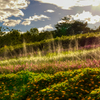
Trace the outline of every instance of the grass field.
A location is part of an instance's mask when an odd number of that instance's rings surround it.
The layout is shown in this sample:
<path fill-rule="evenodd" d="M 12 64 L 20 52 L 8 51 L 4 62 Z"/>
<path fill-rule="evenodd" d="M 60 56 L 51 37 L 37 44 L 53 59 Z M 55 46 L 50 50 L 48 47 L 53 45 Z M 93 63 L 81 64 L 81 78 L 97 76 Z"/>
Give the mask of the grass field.
<path fill-rule="evenodd" d="M 92 45 L 82 48 L 77 48 L 77 44 L 73 50 L 70 45 L 69 51 L 67 50 L 63 50 L 62 52 L 62 48 L 57 49 L 57 52 L 52 53 L 50 52 L 43 56 L 42 55 L 40 51 L 36 54 L 32 54 L 32 53 L 25 55 L 27 56 L 22 57 L 22 55 L 17 58 L 7 59 L 6 58 L 0 61 L 0 100 L 100 100 L 100 69 L 100 59 L 99 55 L 100 53 L 100 49 L 99 45 L 97 45 L 93 47 Z"/>

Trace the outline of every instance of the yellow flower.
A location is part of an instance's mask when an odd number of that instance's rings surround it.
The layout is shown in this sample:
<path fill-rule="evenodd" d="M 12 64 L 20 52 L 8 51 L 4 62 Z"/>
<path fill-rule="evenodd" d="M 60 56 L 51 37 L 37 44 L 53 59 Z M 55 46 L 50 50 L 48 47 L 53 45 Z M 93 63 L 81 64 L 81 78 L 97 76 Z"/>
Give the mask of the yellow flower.
<path fill-rule="evenodd" d="M 61 96 L 64 97 L 64 95 Z"/>
<path fill-rule="evenodd" d="M 52 99 L 52 97 L 48 97 L 51 99 Z"/>
<path fill-rule="evenodd" d="M 59 99 L 59 97 L 57 97 L 53 100 L 55 100 Z"/>
<path fill-rule="evenodd" d="M 85 100 L 83 97 L 81 100 Z"/>
<path fill-rule="evenodd" d="M 54 90 L 57 92 L 59 90 Z"/>
<path fill-rule="evenodd" d="M 93 81 L 90 83 L 94 84 L 94 81 Z"/>
<path fill-rule="evenodd" d="M 74 87 L 77 89 L 79 87 Z"/>
<path fill-rule="evenodd" d="M 91 99 L 91 97 L 87 98 L 90 99 Z"/>
<path fill-rule="evenodd" d="M 27 97 L 26 100 L 31 100 L 31 98 Z"/>
<path fill-rule="evenodd" d="M 49 96 L 51 95 L 50 93 Z"/>
<path fill-rule="evenodd" d="M 76 92 L 77 94 L 79 93 L 77 92 Z"/>
<path fill-rule="evenodd" d="M 73 93 L 70 94 L 73 95 Z"/>
<path fill-rule="evenodd" d="M 98 85 L 95 85 L 95 87 L 98 87 Z"/>
<path fill-rule="evenodd" d="M 91 89 L 94 89 L 94 87 L 91 87 Z"/>
<path fill-rule="evenodd" d="M 3 81 L 2 84 L 4 84 Z"/>
<path fill-rule="evenodd" d="M 29 90 L 32 92 L 34 90 Z"/>
<path fill-rule="evenodd" d="M 91 84 L 88 85 L 91 86 Z"/>
<path fill-rule="evenodd" d="M 6 45 L 3 47 L 8 47 Z"/>
<path fill-rule="evenodd" d="M 100 82 L 100 81 L 98 82 L 99 84 Z"/>
<path fill-rule="evenodd" d="M 83 89 L 80 90 L 85 91 Z"/>
<path fill-rule="evenodd" d="M 45 100 L 44 96 L 42 99 L 43 100 Z"/>
<path fill-rule="evenodd" d="M 89 79 L 92 80 L 94 79 Z"/>

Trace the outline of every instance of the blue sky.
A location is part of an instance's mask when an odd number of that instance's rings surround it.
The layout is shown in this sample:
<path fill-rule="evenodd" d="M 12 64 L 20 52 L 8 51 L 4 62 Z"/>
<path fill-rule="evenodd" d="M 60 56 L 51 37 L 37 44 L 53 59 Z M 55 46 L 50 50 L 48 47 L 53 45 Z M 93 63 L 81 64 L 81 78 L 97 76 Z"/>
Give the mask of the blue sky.
<path fill-rule="evenodd" d="M 0 26 L 7 27 L 10 29 L 17 29 L 23 31 L 21 32 L 25 32 L 31 28 L 38 28 L 39 32 L 43 30 L 55 30 L 55 29 L 54 25 L 60 22 L 62 22 L 61 18 L 66 16 L 70 15 L 75 19 L 73 20 L 78 20 L 82 21 L 87 22 L 89 27 L 92 28 L 94 28 L 100 26 L 100 0 L 0 0 Z"/>

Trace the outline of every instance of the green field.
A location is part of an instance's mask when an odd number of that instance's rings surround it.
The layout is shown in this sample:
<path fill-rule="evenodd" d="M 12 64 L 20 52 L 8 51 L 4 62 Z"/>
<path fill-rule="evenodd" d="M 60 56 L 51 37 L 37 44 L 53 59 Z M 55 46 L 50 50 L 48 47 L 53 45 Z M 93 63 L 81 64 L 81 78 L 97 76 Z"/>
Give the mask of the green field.
<path fill-rule="evenodd" d="M 32 54 L 27 54 L 24 57 L 20 56 L 17 58 L 8 59 L 2 60 L 0 62 L 0 100 L 100 100 L 100 69 L 99 71 L 100 65 L 100 55 L 99 57 L 100 51 L 100 47 L 98 46 L 88 50 L 84 49 L 86 48 L 81 49 L 77 48 L 77 44 L 74 49 L 72 48 L 68 48 L 71 50 L 62 50 L 62 48 L 57 49 L 57 51 L 53 53 L 49 52 L 46 55 L 42 56 L 41 50 L 40 52 L 39 50 L 37 54 L 31 53 Z"/>

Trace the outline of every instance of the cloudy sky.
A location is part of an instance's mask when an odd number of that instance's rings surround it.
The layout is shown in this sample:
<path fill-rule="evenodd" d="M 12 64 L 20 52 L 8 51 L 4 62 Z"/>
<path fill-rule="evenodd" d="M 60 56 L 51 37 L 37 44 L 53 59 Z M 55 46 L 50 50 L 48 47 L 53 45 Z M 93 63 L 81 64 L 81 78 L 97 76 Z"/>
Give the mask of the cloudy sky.
<path fill-rule="evenodd" d="M 55 29 L 54 25 L 60 22 L 62 17 L 67 17 L 65 16 L 70 15 L 76 20 L 84 21 L 86 22 L 87 20 L 89 28 L 94 28 L 100 26 L 100 0 L 0 0 L 0 26 L 4 27 L 8 27 L 10 29 L 17 29 L 23 31 L 21 32 L 25 32 L 31 28 L 38 28 L 39 31 L 46 30 L 55 30 Z"/>

